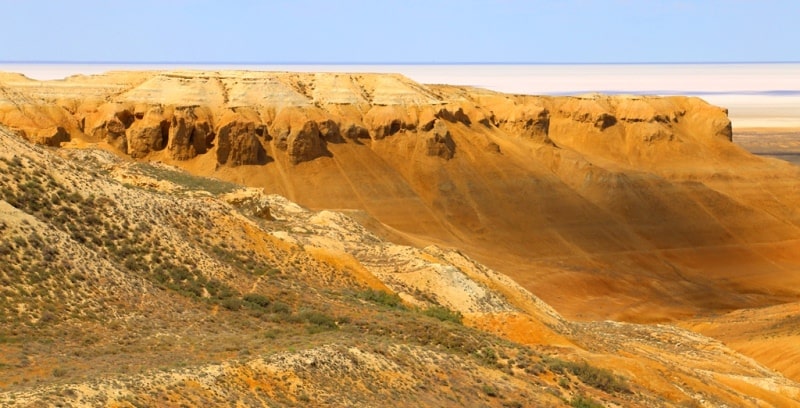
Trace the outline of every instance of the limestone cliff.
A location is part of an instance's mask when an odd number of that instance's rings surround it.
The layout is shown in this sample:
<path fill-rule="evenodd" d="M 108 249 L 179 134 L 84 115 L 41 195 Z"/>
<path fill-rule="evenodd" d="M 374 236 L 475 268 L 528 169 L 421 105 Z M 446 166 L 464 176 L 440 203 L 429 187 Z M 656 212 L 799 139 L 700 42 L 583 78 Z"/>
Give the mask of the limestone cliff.
<path fill-rule="evenodd" d="M 447 160 L 453 157 L 456 147 L 452 139 L 444 136 L 445 122 L 474 130 L 499 131 L 541 143 L 562 145 L 610 154 L 651 149 L 651 144 L 669 142 L 706 144 L 705 138 L 731 138 L 730 122 L 724 110 L 708 105 L 697 98 L 620 96 L 541 97 L 515 96 L 441 86 L 428 88 L 397 75 L 353 74 L 311 74 L 236 72 L 114 72 L 102 76 L 74 77 L 59 81 L 39 82 L 8 75 L 0 79 L 0 121 L 34 142 L 55 146 L 73 139 L 106 142 L 135 158 L 144 158 L 165 150 L 167 159 L 186 160 L 215 150 L 219 165 L 263 164 L 265 153 L 285 156 L 293 165 L 326 155 L 326 144 L 360 140 L 379 141 L 399 133 L 399 137 L 419 139 L 425 153 Z M 86 99 L 87 91 L 95 98 Z M 434 131 L 436 120 L 442 121 Z"/>

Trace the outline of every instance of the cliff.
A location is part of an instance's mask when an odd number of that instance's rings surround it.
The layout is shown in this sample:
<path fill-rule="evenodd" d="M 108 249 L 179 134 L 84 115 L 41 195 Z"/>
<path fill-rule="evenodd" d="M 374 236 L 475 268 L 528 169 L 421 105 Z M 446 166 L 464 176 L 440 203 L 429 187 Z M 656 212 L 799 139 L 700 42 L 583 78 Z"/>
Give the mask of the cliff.
<path fill-rule="evenodd" d="M 208 153 L 216 157 L 219 165 L 237 166 L 264 163 L 277 158 L 296 164 L 325 156 L 329 144 L 376 142 L 400 133 L 397 138 L 412 139 L 420 154 L 451 159 L 456 148 L 448 129 L 470 130 L 480 140 L 480 134 L 501 133 L 537 142 L 625 160 L 642 157 L 640 163 L 653 165 L 649 152 L 668 142 L 704 146 L 731 139 L 731 126 L 725 111 L 693 98 L 676 97 L 664 98 L 629 96 L 536 97 L 504 95 L 476 89 L 419 85 L 399 75 L 375 74 L 316 74 L 233 72 L 116 72 L 101 76 L 67 78 L 62 81 L 39 82 L 9 73 L 0 78 L 0 121 L 35 143 L 57 146 L 72 139 L 94 142 L 103 142 L 134 158 L 153 157 L 184 161 Z M 487 139 L 487 149 L 500 151 Z"/>

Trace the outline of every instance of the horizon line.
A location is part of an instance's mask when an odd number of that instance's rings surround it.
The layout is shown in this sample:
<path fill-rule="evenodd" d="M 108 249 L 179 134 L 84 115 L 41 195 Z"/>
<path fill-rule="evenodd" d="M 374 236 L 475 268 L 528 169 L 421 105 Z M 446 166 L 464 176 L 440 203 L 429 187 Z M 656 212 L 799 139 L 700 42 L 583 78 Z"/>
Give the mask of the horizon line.
<path fill-rule="evenodd" d="M 250 65 L 254 66 L 261 65 L 329 65 L 333 66 L 340 65 L 344 66 L 349 65 L 439 65 L 443 66 L 454 65 L 713 65 L 758 64 L 798 64 L 800 60 L 796 61 L 695 61 L 651 62 L 636 61 L 632 62 L 499 62 L 495 61 L 489 62 L 394 62 L 307 62 L 299 61 L 269 62 L 247 61 L 89 61 L 67 60 L 22 60 L 16 61 L 0 60 L 0 64 L 36 64 L 49 65 L 53 64 L 118 65 Z"/>

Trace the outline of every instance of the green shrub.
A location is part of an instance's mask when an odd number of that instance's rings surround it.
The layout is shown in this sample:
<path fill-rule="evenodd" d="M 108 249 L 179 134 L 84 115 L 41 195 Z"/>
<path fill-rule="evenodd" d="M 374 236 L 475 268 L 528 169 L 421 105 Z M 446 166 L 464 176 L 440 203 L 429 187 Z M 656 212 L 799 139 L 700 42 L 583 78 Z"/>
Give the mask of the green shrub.
<path fill-rule="evenodd" d="M 423 310 L 423 314 L 437 319 L 441 321 L 449 321 L 458 324 L 462 324 L 463 316 L 460 312 L 454 311 L 442 306 L 433 306 Z"/>
<path fill-rule="evenodd" d="M 574 408 L 603 408 L 603 405 L 596 401 L 588 397 L 580 395 L 575 395 L 570 402 L 570 406 Z"/>
<path fill-rule="evenodd" d="M 493 397 L 497 397 L 499 396 L 499 392 L 497 388 L 493 386 L 486 384 L 485 383 L 482 387 L 482 391 L 488 396 Z"/>
<path fill-rule="evenodd" d="M 331 317 L 321 312 L 315 311 L 306 311 L 301 314 L 302 318 L 309 323 L 323 328 L 333 329 L 337 327 L 335 320 Z"/>
<path fill-rule="evenodd" d="M 276 314 L 291 314 L 291 307 L 287 304 L 279 301 L 275 301 L 270 304 L 267 308 L 268 312 Z"/>
<path fill-rule="evenodd" d="M 243 302 L 241 299 L 230 297 L 232 298 L 227 298 L 223 299 L 220 303 L 223 307 L 229 310 L 234 311 L 241 309 Z"/>
<path fill-rule="evenodd" d="M 390 307 L 395 308 L 402 306 L 402 300 L 397 294 L 379 290 L 372 289 L 368 289 L 357 293 L 357 298 Z"/>
<path fill-rule="evenodd" d="M 51 374 L 52 374 L 53 377 L 63 377 L 67 374 L 67 370 L 63 368 L 59 367 L 53 369 Z"/>
<path fill-rule="evenodd" d="M 490 347 L 485 347 L 473 353 L 478 357 L 480 361 L 486 365 L 493 366 L 497 364 L 498 358 L 496 353 L 494 349 Z"/>
<path fill-rule="evenodd" d="M 269 306 L 271 302 L 266 296 L 259 294 L 251 293 L 244 296 L 243 300 L 248 303 L 254 305 L 258 307 L 265 308 Z"/>
<path fill-rule="evenodd" d="M 569 372 L 576 376 L 585 384 L 590 386 L 610 393 L 619 392 L 629 392 L 630 390 L 628 385 L 624 379 L 614 374 L 608 370 L 588 365 L 586 362 L 580 363 L 571 362 L 555 359 L 547 361 L 550 370 L 556 373 L 562 373 Z"/>

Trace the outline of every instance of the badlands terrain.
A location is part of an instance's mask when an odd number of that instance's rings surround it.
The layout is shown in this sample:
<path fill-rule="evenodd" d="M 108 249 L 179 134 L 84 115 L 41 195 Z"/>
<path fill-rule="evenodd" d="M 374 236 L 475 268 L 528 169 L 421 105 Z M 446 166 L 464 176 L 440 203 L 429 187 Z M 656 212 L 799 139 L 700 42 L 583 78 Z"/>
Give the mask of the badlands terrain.
<path fill-rule="evenodd" d="M 0 74 L 0 211 L 2 278 L 0 334 L 0 405 L 53 405 L 175 406 L 200 404 L 374 406 L 392 402 L 436 406 L 789 406 L 800 405 L 798 321 L 800 314 L 800 168 L 784 161 L 752 153 L 733 143 L 733 129 L 725 111 L 696 98 L 589 95 L 570 97 L 508 95 L 474 88 L 419 84 L 398 75 L 172 71 L 168 72 L 120 72 L 40 82 L 15 74 Z"/>

